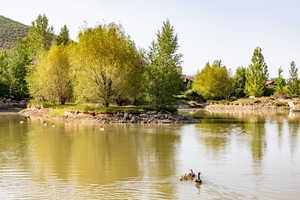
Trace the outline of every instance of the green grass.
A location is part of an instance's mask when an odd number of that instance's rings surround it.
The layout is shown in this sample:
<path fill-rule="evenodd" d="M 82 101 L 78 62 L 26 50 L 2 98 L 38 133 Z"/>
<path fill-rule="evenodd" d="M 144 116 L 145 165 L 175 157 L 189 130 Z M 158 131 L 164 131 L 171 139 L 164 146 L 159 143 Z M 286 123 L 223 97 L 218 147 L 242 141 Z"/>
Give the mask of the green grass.
<path fill-rule="evenodd" d="M 53 116 L 63 116 L 65 111 L 64 109 L 57 109 L 53 110 L 51 110 L 47 113 L 50 115 Z"/>

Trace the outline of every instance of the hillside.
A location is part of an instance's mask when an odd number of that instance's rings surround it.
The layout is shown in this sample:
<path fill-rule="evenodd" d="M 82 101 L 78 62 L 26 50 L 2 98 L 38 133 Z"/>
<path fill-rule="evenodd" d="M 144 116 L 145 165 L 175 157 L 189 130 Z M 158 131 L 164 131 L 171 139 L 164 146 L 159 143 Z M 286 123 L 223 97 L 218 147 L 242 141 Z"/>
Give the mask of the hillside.
<path fill-rule="evenodd" d="M 27 26 L 18 22 L 12 20 L 2 16 L 0 16 L 0 49 L 8 49 L 13 46 L 17 39 L 21 37 L 25 37 L 28 32 L 29 28 L 29 26 Z"/>

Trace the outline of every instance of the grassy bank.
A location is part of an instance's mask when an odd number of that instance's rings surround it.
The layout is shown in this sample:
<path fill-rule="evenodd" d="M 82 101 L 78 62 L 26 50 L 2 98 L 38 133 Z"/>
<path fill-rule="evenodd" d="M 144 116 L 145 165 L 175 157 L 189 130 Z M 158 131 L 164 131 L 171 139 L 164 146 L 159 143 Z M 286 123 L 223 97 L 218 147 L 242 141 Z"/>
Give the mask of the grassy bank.
<path fill-rule="evenodd" d="M 100 106 L 99 104 L 82 104 L 68 103 L 64 105 L 55 104 L 51 103 L 36 103 L 30 102 L 27 107 L 48 108 L 49 110 L 49 114 L 52 115 L 58 115 L 56 116 L 64 115 L 64 112 L 69 111 L 90 112 L 104 113 L 125 112 L 132 112 L 155 111 L 166 111 L 174 113 L 178 110 L 173 106 L 156 107 L 152 106 L 145 105 L 141 106 L 132 106 L 134 105 L 126 106 L 118 106 L 114 105 L 107 107 Z"/>

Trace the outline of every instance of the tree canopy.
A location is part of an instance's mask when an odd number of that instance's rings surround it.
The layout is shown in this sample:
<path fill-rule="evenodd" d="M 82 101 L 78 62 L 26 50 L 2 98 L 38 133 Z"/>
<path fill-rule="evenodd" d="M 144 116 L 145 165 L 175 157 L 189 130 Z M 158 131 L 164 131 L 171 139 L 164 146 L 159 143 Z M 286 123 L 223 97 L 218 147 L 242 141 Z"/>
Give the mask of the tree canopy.
<path fill-rule="evenodd" d="M 35 99 L 39 101 L 46 101 L 54 103 L 58 103 L 63 104 L 72 98 L 72 86 L 71 67 L 68 53 L 68 48 L 63 46 L 58 46 L 55 44 L 53 44 L 49 51 L 45 51 L 39 55 L 36 66 L 32 70 L 28 78 L 29 85 L 29 89 L 31 96 Z"/>
<path fill-rule="evenodd" d="M 252 64 L 247 68 L 246 74 L 246 78 L 245 93 L 249 96 L 256 96 L 258 97 L 263 95 L 265 91 L 265 85 L 268 79 L 268 72 L 267 65 L 265 62 L 264 57 L 262 53 L 262 49 L 258 47 L 254 50 L 254 52 L 251 60 Z"/>
<path fill-rule="evenodd" d="M 297 67 L 295 62 L 293 60 L 290 64 L 290 71 L 289 69 L 290 78 L 288 84 L 288 92 L 293 95 L 299 95 L 299 88 L 298 71 L 298 67 Z"/>
<path fill-rule="evenodd" d="M 146 87 L 146 98 L 148 102 L 153 103 L 157 105 L 164 105 L 173 103 L 175 99 L 174 96 L 180 91 L 182 84 L 181 76 L 181 72 L 182 54 L 177 52 L 179 47 L 178 42 L 178 38 L 175 32 L 174 28 L 171 24 L 169 20 L 168 20 L 163 23 L 162 29 L 157 33 L 157 39 L 152 42 L 148 56 L 148 65 L 146 68 L 145 78 L 146 82 L 145 89 Z"/>
<path fill-rule="evenodd" d="M 119 96 L 126 97 L 134 97 L 140 88 L 142 71 L 142 60 L 139 52 L 130 38 L 126 35 L 122 29 L 122 27 L 115 24 L 111 24 L 107 25 L 101 25 L 95 28 L 89 28 L 79 34 L 79 41 L 74 52 L 76 69 L 77 71 L 75 92 L 78 99 L 93 100 L 100 102 L 107 106 L 115 100 L 113 99 Z"/>
<path fill-rule="evenodd" d="M 223 66 L 220 60 L 217 60 L 212 63 L 214 64 L 207 63 L 200 73 L 198 73 L 194 79 L 193 88 L 198 94 L 203 96 L 206 99 L 221 99 L 229 97 L 232 91 L 232 83 L 229 74 L 229 72 L 225 66 Z"/>
<path fill-rule="evenodd" d="M 61 29 L 59 34 L 56 39 L 58 45 L 67 45 L 67 44 L 69 41 L 70 40 L 69 35 L 69 30 L 65 24 Z"/>
<path fill-rule="evenodd" d="M 238 67 L 236 70 L 235 75 L 234 75 L 232 80 L 233 94 L 236 97 L 240 98 L 245 96 L 245 92 L 246 76 L 246 68 L 242 67 Z"/>

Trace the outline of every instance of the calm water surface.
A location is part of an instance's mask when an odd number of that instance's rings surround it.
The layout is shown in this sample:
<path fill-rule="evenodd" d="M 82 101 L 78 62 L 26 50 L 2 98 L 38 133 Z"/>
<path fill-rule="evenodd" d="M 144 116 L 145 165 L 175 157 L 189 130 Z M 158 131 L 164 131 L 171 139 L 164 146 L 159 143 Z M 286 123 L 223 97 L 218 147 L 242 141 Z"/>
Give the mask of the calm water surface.
<path fill-rule="evenodd" d="M 284 115 L 265 116 L 261 115 L 224 115 L 198 113 L 197 116 L 203 120 L 198 125 L 167 126 L 137 126 L 130 125 L 106 127 L 103 132 L 98 124 L 66 124 L 55 122 L 55 127 L 50 123 L 46 126 L 40 121 L 27 121 L 20 123 L 21 117 L 13 113 L 0 113 L 0 199 L 140 199 L 268 199 L 272 200 L 281 199 L 299 199 L 300 193 L 300 153 L 299 146 L 300 114 L 292 116 Z M 191 168 L 202 171 L 204 184 L 199 189 L 191 182 L 181 183 L 177 178 Z"/>

